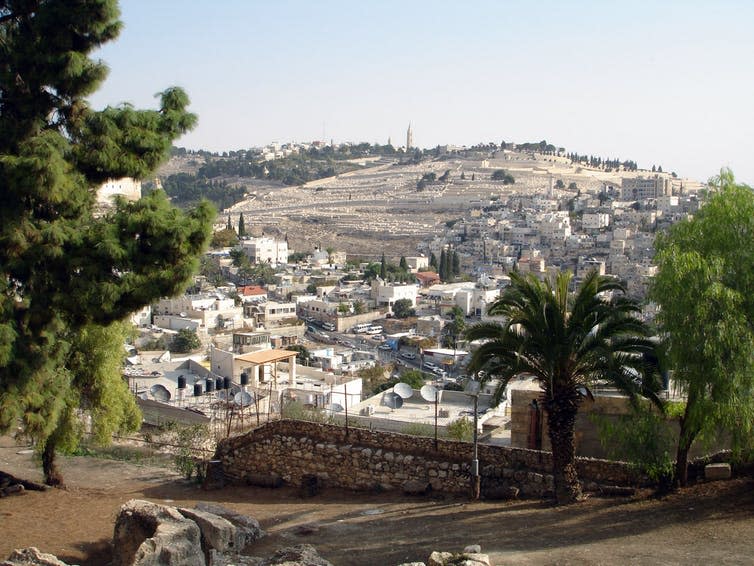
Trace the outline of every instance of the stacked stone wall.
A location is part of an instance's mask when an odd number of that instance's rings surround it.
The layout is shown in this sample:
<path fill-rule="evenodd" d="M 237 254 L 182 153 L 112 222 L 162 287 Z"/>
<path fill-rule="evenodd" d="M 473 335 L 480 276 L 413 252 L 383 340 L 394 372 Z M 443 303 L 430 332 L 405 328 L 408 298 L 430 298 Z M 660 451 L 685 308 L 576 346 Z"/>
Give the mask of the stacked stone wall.
<path fill-rule="evenodd" d="M 289 420 L 281 420 L 264 425 L 244 435 L 226 439 L 218 445 L 215 459 L 220 461 L 225 479 L 235 484 L 256 481 L 261 477 L 278 476 L 290 485 L 301 486 L 303 477 L 315 475 L 330 486 L 356 490 L 399 489 L 408 481 L 430 485 L 434 492 L 464 494 L 469 492 L 473 443 L 439 439 L 436 447 L 433 439 L 393 433 Z M 552 488 L 551 453 L 538 451 L 480 444 L 478 450 L 483 491 L 493 492 L 498 488 L 516 487 L 521 495 L 535 497 L 547 494 Z M 597 484 L 634 485 L 638 478 L 625 463 L 580 458 L 577 463 L 580 477 L 587 488 Z"/>

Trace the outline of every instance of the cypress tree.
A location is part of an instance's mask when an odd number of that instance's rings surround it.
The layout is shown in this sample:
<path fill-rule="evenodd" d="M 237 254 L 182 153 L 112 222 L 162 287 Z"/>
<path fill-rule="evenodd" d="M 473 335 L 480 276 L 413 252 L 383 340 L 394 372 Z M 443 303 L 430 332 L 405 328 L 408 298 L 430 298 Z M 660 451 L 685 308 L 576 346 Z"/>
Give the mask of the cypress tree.
<path fill-rule="evenodd" d="M 239 238 L 242 238 L 246 236 L 245 222 L 244 219 L 243 213 L 241 213 L 239 217 L 238 226 L 238 234 Z"/>
<path fill-rule="evenodd" d="M 387 270 L 385 256 L 383 252 L 381 259 L 380 268 L 380 278 L 384 280 L 386 280 L 387 274 Z"/>

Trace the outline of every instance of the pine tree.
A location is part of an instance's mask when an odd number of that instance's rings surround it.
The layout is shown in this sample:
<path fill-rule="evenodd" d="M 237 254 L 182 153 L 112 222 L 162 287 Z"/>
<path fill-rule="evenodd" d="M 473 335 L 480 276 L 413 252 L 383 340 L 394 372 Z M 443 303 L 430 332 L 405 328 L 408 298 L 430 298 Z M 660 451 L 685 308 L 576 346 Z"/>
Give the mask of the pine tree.
<path fill-rule="evenodd" d="M 4 4 L 0 11 L 0 264 L 0 432 L 20 424 L 41 447 L 62 428 L 72 398 L 79 398 L 77 391 L 95 386 L 87 377 L 80 387 L 75 384 L 82 370 L 70 357 L 76 350 L 76 338 L 85 328 L 108 326 L 162 296 L 173 296 L 185 288 L 209 239 L 214 211 L 206 202 L 185 214 L 171 205 L 160 189 L 135 202 L 116 201 L 115 207 L 101 216 L 95 215 L 96 190 L 105 180 L 124 177 L 147 178 L 167 155 L 174 140 L 195 125 L 196 117 L 187 112 L 188 98 L 182 90 L 173 87 L 160 94 L 160 110 L 137 110 L 128 105 L 94 112 L 85 100 L 106 76 L 106 65 L 87 56 L 118 34 L 121 26 L 115 0 L 80 0 L 73 2 L 30 1 Z M 87 408 L 91 414 L 118 400 L 96 397 Z"/>
<path fill-rule="evenodd" d="M 438 261 L 436 256 L 433 252 L 430 254 L 429 265 L 429 266 L 434 268 L 436 272 L 438 269 Z"/>
<path fill-rule="evenodd" d="M 399 266 L 402 271 L 408 271 L 409 267 L 406 259 L 403 255 L 400 259 Z"/>
<path fill-rule="evenodd" d="M 233 230 L 233 228 L 230 215 L 228 215 L 227 219 L 226 230 Z"/>
<path fill-rule="evenodd" d="M 452 250 L 452 275 L 455 276 L 460 275 L 460 259 L 458 254 L 456 250 Z"/>

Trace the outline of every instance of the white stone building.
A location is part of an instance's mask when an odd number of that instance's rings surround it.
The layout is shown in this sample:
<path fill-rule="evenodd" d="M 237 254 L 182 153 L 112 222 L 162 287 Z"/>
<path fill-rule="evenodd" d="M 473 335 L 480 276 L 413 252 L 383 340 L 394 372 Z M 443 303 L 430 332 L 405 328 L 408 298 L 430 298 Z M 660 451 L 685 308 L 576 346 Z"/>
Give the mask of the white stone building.
<path fill-rule="evenodd" d="M 386 283 L 378 278 L 372 283 L 370 296 L 374 300 L 377 307 L 387 307 L 391 312 L 393 304 L 398 300 L 407 299 L 411 301 L 411 306 L 415 308 L 418 289 L 418 284 L 400 284 Z"/>
<path fill-rule="evenodd" d="M 650 178 L 639 177 L 633 178 L 623 178 L 621 185 L 621 200 L 634 201 L 648 199 L 655 199 L 661 196 L 669 196 L 672 192 L 672 187 L 671 180 L 658 176 Z"/>
<path fill-rule="evenodd" d="M 286 264 L 288 260 L 288 245 L 286 241 L 263 236 L 258 238 L 251 238 L 245 239 L 240 242 L 241 247 L 252 263 L 267 263 L 273 266 L 280 264 Z"/>
<path fill-rule="evenodd" d="M 582 217 L 582 228 L 585 230 L 597 230 L 608 227 L 610 224 L 611 219 L 610 214 L 606 213 L 584 213 Z"/>

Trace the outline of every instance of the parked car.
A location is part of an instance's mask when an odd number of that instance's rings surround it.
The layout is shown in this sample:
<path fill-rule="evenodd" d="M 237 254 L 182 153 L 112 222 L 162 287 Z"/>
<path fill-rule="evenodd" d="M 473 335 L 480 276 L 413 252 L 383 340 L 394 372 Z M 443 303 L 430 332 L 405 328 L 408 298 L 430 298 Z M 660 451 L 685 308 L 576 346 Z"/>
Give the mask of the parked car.
<path fill-rule="evenodd" d="M 386 344 L 382 344 L 377 348 L 380 350 L 386 351 L 390 351 L 392 349 L 390 345 Z"/>
<path fill-rule="evenodd" d="M 399 355 L 402 357 L 406 359 L 410 359 L 412 360 L 416 358 L 416 354 L 409 352 L 403 352 Z"/>

